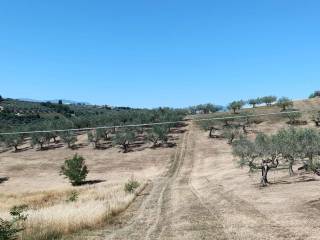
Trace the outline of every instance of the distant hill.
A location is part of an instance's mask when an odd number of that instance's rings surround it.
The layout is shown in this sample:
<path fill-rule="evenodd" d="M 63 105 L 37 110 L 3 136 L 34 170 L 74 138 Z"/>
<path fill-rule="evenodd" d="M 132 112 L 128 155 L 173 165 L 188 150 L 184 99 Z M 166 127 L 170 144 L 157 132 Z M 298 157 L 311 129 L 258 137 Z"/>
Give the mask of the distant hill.
<path fill-rule="evenodd" d="M 57 103 L 60 101 L 58 100 L 62 100 L 63 104 L 73 104 L 78 105 L 76 104 L 87 105 L 91 105 L 90 103 L 86 102 L 80 102 L 72 100 L 60 99 L 46 100 L 38 100 L 26 98 L 19 98 L 18 100 L 22 101 L 31 102 L 46 102 Z"/>

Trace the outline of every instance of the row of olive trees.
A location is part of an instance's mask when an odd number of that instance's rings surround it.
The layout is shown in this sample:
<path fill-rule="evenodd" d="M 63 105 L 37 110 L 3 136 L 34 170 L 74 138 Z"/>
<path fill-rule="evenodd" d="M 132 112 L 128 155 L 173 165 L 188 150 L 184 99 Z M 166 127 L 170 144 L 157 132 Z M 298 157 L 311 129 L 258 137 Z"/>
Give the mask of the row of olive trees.
<path fill-rule="evenodd" d="M 239 139 L 234 141 L 232 145 L 233 153 L 238 159 L 240 166 L 248 166 L 252 172 L 255 169 L 261 169 L 262 174 L 261 183 L 264 187 L 268 182 L 267 174 L 270 169 L 278 167 L 280 163 L 287 167 L 290 175 L 294 175 L 293 164 L 302 164 L 302 168 L 320 175 L 320 136 L 319 132 L 311 128 L 303 129 L 297 129 L 292 127 L 290 128 L 281 130 L 271 136 L 261 133 L 256 136 L 255 140 L 251 141 L 243 135 Z"/>
<path fill-rule="evenodd" d="M 135 128 L 121 128 L 117 129 L 109 128 L 99 128 L 94 130 L 88 131 L 87 136 L 88 136 L 88 140 L 96 149 L 101 148 L 102 144 L 110 141 L 113 146 L 120 146 L 123 148 L 124 152 L 128 152 L 130 146 L 136 139 L 138 135 L 146 136 L 146 140 L 152 142 L 153 147 L 157 147 L 161 144 L 167 144 L 168 140 L 168 136 L 170 129 L 170 124 L 166 124 L 164 125 L 155 125 L 151 127 L 145 129 Z M 38 146 L 40 150 L 44 150 L 48 147 L 50 143 L 55 143 L 62 142 L 68 146 L 68 148 L 74 148 L 75 144 L 77 141 L 77 135 L 75 131 L 69 130 L 70 131 L 44 132 L 38 132 L 31 134 L 31 147 Z M 20 146 L 26 143 L 28 139 L 26 134 L 14 134 L 10 135 L 1 135 L 0 140 L 6 147 L 13 147 L 16 151 L 20 151 Z"/>
<path fill-rule="evenodd" d="M 202 114 L 214 113 L 218 111 L 222 110 L 222 106 L 215 105 L 210 103 L 206 103 L 208 104 L 202 104 L 194 106 L 189 107 L 189 111 L 191 114 L 204 113 Z"/>
<path fill-rule="evenodd" d="M 242 100 L 236 101 L 231 102 L 227 107 L 228 109 L 233 111 L 233 113 L 235 113 L 239 110 L 241 109 L 247 104 L 252 105 L 254 109 L 256 106 L 257 105 L 265 103 L 267 105 L 265 106 L 270 106 L 274 103 L 284 111 L 293 106 L 293 101 L 290 99 L 286 97 L 282 97 L 278 99 L 277 97 L 273 96 L 264 96 L 266 97 L 251 99 L 247 101 Z"/>
<path fill-rule="evenodd" d="M 9 147 L 14 147 L 16 151 L 20 150 L 19 147 L 25 143 L 30 137 L 32 146 L 39 146 L 43 151 L 51 142 L 58 143 L 58 139 L 68 145 L 68 147 L 72 148 L 77 140 L 77 136 L 74 131 L 54 131 L 56 130 L 75 129 L 80 128 L 102 126 L 111 126 L 106 130 L 99 129 L 88 134 L 89 141 L 94 143 L 94 145 L 98 147 L 101 140 L 108 141 L 112 133 L 115 142 L 121 142 L 120 139 L 124 140 L 123 146 L 129 145 L 125 142 L 131 141 L 136 133 L 141 134 L 145 133 L 146 129 L 144 126 L 132 128 L 134 133 L 127 131 L 116 131 L 116 129 L 123 129 L 120 127 L 124 125 L 143 124 L 162 122 L 173 122 L 167 124 L 165 128 L 154 129 L 153 137 L 149 137 L 158 143 L 155 136 L 160 135 L 161 140 L 165 139 L 159 129 L 162 129 L 162 132 L 170 132 L 171 128 L 177 126 L 175 122 L 182 121 L 186 113 L 184 110 L 179 110 L 167 108 L 157 108 L 159 109 L 147 110 L 140 109 L 136 110 L 130 110 L 112 111 L 107 114 L 97 115 L 86 115 L 74 118 L 60 118 L 50 119 L 33 124 L 16 127 L 10 131 L 16 132 L 33 131 L 43 131 L 34 133 L 28 136 L 24 134 L 0 135 L 0 143 Z M 149 134 L 150 130 L 149 131 L 145 134 Z"/>
<path fill-rule="evenodd" d="M 245 115 L 244 114 L 242 118 L 235 119 L 229 116 L 225 115 L 224 115 L 220 117 L 220 120 L 210 119 L 199 121 L 198 124 L 201 129 L 205 131 L 208 131 L 210 139 L 211 138 L 223 138 L 227 139 L 229 144 L 233 144 L 232 143 L 235 139 L 239 138 L 241 134 L 247 135 L 250 131 L 248 128 L 254 123 L 261 123 L 261 120 L 260 120 L 256 118 L 249 117 Z"/>

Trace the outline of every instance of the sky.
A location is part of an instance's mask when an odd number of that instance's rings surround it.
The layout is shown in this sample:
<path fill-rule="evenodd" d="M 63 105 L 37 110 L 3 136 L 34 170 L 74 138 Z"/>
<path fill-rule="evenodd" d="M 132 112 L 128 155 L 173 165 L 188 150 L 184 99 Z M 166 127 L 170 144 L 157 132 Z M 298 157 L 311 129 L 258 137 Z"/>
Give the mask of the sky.
<path fill-rule="evenodd" d="M 295 99 L 307 98 L 314 90 L 320 89 L 320 0 L 207 0 L 147 0 L 143 1 L 121 0 L 114 1 L 102 0 L 0 0 L 0 94 L 5 97 L 40 99 L 65 99 L 117 106 L 144 107 L 150 108 L 159 106 L 182 107 L 208 102 L 224 105 L 231 101 L 267 95 L 286 96 Z"/>

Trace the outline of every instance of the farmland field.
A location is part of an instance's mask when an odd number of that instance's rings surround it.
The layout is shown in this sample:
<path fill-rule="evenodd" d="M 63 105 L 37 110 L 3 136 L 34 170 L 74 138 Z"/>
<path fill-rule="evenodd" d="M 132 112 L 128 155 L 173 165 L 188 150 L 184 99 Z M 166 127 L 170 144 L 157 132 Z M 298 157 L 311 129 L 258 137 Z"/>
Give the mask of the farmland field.
<path fill-rule="evenodd" d="M 148 143 L 135 141 L 133 151 L 124 154 L 120 148 L 94 149 L 89 145 L 86 134 L 78 135 L 78 148 L 73 150 L 62 145 L 52 144 L 52 148 L 43 151 L 29 148 L 27 142 L 18 153 L 4 148 L 0 156 L 1 165 L 0 176 L 9 178 L 0 184 L 0 213 L 3 218 L 7 218 L 9 209 L 15 205 L 28 204 L 26 228 L 22 233 L 22 239 L 52 239 L 56 238 L 75 239 L 217 239 L 318 239 L 320 203 L 320 178 L 313 173 L 296 170 L 301 164 L 293 165 L 295 176 L 288 176 L 288 169 L 283 166 L 275 169 L 269 173 L 269 187 L 261 187 L 259 181 L 261 173 L 257 171 L 249 173 L 247 168 L 239 168 L 233 155 L 231 146 L 225 138 L 209 138 L 207 132 L 200 129 L 196 121 L 189 120 L 185 126 L 173 129 L 169 135 L 172 146 L 154 148 Z M 59 174 L 59 169 L 65 159 L 70 157 L 75 153 L 82 155 L 86 160 L 89 170 L 87 184 L 77 187 L 72 187 L 67 180 Z M 248 138 L 253 139 L 258 132 L 273 133 L 280 129 L 289 127 L 284 117 L 271 117 L 261 122 L 252 124 L 248 129 Z M 123 189 L 126 182 L 132 178 L 138 180 L 141 186 L 133 193 L 126 193 Z M 302 110 L 318 109 L 316 100 L 294 103 Z M 315 128 L 306 113 L 302 118 L 307 120 L 307 124 L 297 128 Z M 68 201 L 75 191 L 77 195 L 77 201 Z M 255 109 L 255 113 L 265 112 L 265 108 Z M 278 111 L 277 107 L 272 107 L 269 112 Z"/>

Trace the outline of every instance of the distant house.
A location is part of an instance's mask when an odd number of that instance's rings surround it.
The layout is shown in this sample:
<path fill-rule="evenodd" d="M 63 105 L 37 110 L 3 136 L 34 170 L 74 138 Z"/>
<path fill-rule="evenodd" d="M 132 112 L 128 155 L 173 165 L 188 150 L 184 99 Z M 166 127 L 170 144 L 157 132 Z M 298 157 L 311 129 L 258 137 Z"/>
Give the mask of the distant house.
<path fill-rule="evenodd" d="M 0 112 L 4 111 L 4 107 L 2 106 L 0 106 Z"/>

